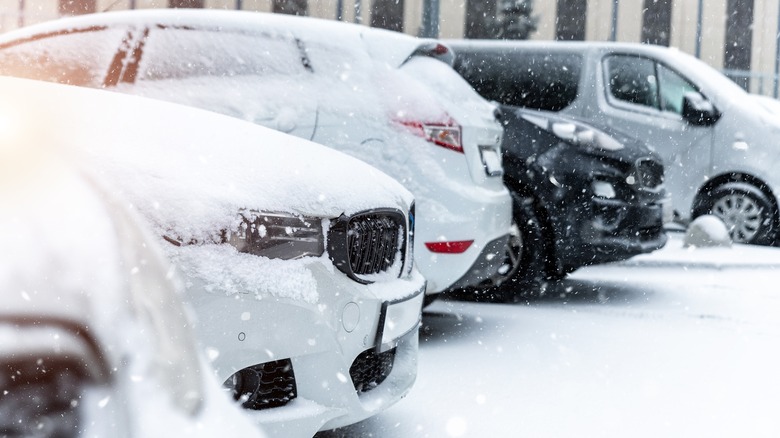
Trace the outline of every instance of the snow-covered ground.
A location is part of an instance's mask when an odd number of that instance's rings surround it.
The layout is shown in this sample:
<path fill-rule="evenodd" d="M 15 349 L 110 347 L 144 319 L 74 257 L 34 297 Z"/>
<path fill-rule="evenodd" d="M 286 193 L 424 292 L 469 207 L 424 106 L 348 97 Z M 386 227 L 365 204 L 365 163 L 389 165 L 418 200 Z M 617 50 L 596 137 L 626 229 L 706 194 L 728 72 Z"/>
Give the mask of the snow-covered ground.
<path fill-rule="evenodd" d="M 512 304 L 477 303 L 451 300 L 436 302 L 425 311 L 418 380 L 411 393 L 394 407 L 374 418 L 325 436 L 368 437 L 780 437 L 780 249 L 735 245 L 730 248 L 682 249 L 681 234 L 674 235 L 665 249 L 618 264 L 580 269 L 540 299 Z"/>

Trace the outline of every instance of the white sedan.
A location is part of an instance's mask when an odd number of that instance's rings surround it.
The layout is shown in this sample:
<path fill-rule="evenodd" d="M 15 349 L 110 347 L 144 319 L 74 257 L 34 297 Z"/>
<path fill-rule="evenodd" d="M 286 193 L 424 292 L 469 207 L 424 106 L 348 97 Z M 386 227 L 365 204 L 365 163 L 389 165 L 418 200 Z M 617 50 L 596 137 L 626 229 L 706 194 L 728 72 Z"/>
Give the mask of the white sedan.
<path fill-rule="evenodd" d="M 169 257 L 184 275 L 188 299 L 195 305 L 199 339 L 218 376 L 271 436 L 310 436 L 318 430 L 353 423 L 385 409 L 405 395 L 415 381 L 419 319 L 425 282 L 413 265 L 410 239 L 413 196 L 395 181 L 366 164 L 322 146 L 235 119 L 187 107 L 130 96 L 33 81 L 7 78 L 0 80 L 3 104 L 39 127 L 41 139 L 56 140 L 78 150 L 91 170 L 111 183 L 132 208 L 149 221 Z"/>
<path fill-rule="evenodd" d="M 204 10 L 140 10 L 82 16 L 32 26 L 0 36 L 0 73 L 99 88 L 161 99 L 208 109 L 318 142 L 356 157 L 384 171 L 412 191 L 417 202 L 416 261 L 428 283 L 427 294 L 503 279 L 499 273 L 504 266 L 511 222 L 511 198 L 503 183 L 500 147 L 503 130 L 495 118 L 495 107 L 479 96 L 450 66 L 453 56 L 447 47 L 434 40 L 423 40 L 393 32 L 326 20 L 249 12 Z"/>

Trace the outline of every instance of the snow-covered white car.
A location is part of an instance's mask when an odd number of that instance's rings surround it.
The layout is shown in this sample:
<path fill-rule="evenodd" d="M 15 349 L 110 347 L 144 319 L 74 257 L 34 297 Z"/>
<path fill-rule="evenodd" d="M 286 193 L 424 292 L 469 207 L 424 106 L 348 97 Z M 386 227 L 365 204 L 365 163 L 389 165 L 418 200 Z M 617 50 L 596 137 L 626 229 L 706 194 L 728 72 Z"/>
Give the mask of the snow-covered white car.
<path fill-rule="evenodd" d="M 181 286 L 153 236 L 138 224 L 138 218 L 108 192 L 95 173 L 79 167 L 78 154 L 62 146 L 62 137 L 45 129 L 58 112 L 24 104 L 26 95 L 8 91 L 15 83 L 2 82 L 3 97 L 0 107 L 0 241 L 0 375 L 0 436 L 37 437 L 107 436 L 148 438 L 177 436 L 200 437 L 227 436 L 264 437 L 245 412 L 227 396 L 196 347 L 190 308 L 184 308 Z M 68 133 L 90 131 L 90 122 L 82 120 L 69 128 Z"/>
<path fill-rule="evenodd" d="M 152 97 L 216 111 L 308 139 L 345 152 L 375 166 L 400 182 L 416 196 L 416 263 L 428 282 L 427 294 L 495 279 L 505 261 L 511 223 L 511 198 L 503 184 L 500 149 L 502 128 L 495 118 L 495 107 L 483 99 L 447 64 L 453 59 L 446 46 L 437 42 L 346 23 L 273 14 L 207 10 L 139 10 L 83 16 L 41 24 L 5 34 L 0 40 L 0 70 L 5 74 L 99 88 Z"/>
<path fill-rule="evenodd" d="M 77 149 L 90 169 L 116 187 L 120 195 L 150 223 L 169 257 L 184 275 L 187 298 L 195 305 L 198 338 L 217 374 L 269 436 L 312 436 L 316 431 L 357 422 L 384 409 L 403 397 L 415 381 L 419 324 L 425 281 L 413 265 L 411 239 L 413 198 L 399 183 L 359 160 L 302 139 L 211 112 L 139 97 L 6 77 L 0 81 L 3 103 L 22 113 L 37 117 L 44 135 Z M 84 124 L 89 129 L 73 130 Z"/>

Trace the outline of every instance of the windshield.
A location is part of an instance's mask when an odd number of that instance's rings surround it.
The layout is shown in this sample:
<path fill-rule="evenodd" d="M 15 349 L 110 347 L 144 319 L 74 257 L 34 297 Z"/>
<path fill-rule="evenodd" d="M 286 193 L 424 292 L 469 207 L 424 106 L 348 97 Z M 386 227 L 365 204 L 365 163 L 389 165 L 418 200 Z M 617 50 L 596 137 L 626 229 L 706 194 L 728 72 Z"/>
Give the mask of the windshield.
<path fill-rule="evenodd" d="M 106 74 L 107 68 L 126 34 L 123 28 L 101 28 L 99 29 L 78 29 L 68 32 L 46 35 L 32 39 L 24 39 L 5 46 L 0 51 L 0 74 L 17 77 L 91 87 L 100 87 Z"/>
<path fill-rule="evenodd" d="M 673 58 L 677 58 L 679 64 L 687 67 L 687 75 L 692 76 L 689 72 L 695 72 L 694 74 L 704 81 L 706 86 L 710 89 L 710 93 L 715 90 L 720 94 L 741 95 L 747 95 L 747 92 L 729 78 L 707 64 L 692 56 L 678 51 L 671 50 L 667 52 Z"/>

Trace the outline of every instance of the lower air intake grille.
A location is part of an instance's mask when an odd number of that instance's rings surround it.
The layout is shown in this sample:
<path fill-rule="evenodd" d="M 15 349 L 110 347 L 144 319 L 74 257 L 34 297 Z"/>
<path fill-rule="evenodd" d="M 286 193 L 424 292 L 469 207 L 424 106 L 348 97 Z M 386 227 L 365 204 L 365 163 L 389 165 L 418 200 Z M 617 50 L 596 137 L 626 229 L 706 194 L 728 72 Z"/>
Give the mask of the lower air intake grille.
<path fill-rule="evenodd" d="M 288 359 L 264 363 L 246 368 L 233 375 L 225 382 L 225 386 L 231 389 L 235 399 L 241 401 L 244 408 L 258 410 L 282 406 L 286 404 L 297 397 L 297 389 L 292 364 Z"/>
<path fill-rule="evenodd" d="M 355 360 L 350 368 L 350 375 L 357 392 L 366 392 L 375 388 L 385 380 L 392 370 L 396 353 L 396 349 L 394 348 L 378 354 L 374 349 L 364 351 Z"/>

